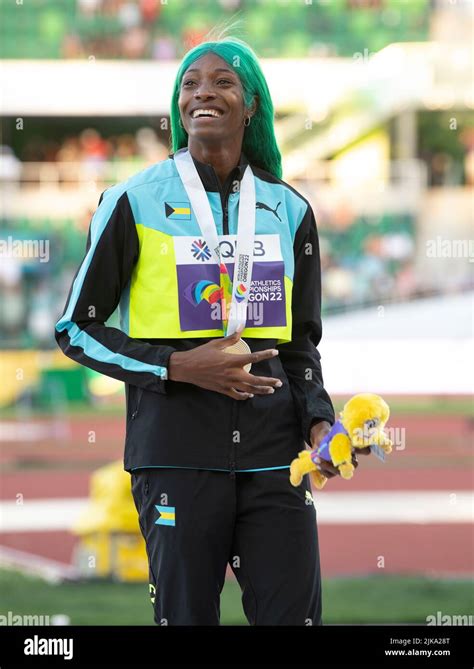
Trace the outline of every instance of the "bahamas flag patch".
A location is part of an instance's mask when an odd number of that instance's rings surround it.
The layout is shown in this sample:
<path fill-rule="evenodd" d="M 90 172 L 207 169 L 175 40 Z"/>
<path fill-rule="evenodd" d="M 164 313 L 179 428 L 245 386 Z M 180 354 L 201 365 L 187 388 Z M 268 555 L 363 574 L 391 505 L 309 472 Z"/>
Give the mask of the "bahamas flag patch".
<path fill-rule="evenodd" d="M 175 507 L 155 505 L 156 509 L 160 515 L 159 518 L 154 523 L 158 525 L 162 525 L 175 526 Z"/>
<path fill-rule="evenodd" d="M 167 219 L 174 220 L 191 220 L 191 210 L 189 202 L 165 202 L 165 214 Z"/>

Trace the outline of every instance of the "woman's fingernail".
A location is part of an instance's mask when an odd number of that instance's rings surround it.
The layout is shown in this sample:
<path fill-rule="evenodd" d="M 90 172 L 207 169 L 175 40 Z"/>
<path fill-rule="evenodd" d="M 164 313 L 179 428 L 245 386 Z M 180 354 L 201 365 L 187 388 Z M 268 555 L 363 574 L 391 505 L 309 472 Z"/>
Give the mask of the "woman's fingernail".
<path fill-rule="evenodd" d="M 272 352 L 273 356 L 275 356 L 279 354 L 279 351 L 277 349 L 273 349 Z"/>
<path fill-rule="evenodd" d="M 253 398 L 254 396 L 254 394 L 249 394 L 248 396 L 249 398 Z"/>
<path fill-rule="evenodd" d="M 274 385 L 277 387 L 281 387 L 283 385 L 281 381 L 279 381 Z"/>

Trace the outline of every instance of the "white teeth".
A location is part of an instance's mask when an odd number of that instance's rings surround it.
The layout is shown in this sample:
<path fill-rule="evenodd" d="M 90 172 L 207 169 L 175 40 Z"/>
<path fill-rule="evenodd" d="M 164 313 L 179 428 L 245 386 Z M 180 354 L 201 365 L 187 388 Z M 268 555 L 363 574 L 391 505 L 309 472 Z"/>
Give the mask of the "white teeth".
<path fill-rule="evenodd" d="M 210 115 L 216 117 L 220 117 L 222 114 L 218 111 L 214 109 L 198 109 L 193 112 L 193 118 L 195 118 L 202 115 Z"/>

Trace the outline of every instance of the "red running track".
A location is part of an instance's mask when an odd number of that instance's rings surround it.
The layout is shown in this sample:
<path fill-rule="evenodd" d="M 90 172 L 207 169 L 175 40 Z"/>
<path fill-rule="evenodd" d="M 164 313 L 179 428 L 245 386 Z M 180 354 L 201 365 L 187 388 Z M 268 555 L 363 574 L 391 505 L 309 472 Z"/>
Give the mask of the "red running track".
<path fill-rule="evenodd" d="M 463 524 L 380 524 L 322 525 L 319 530 L 322 569 L 325 576 L 379 573 L 378 561 L 384 557 L 384 573 L 416 573 L 461 575 L 472 574 L 474 561 L 472 525 Z M 471 460 L 473 422 L 462 416 L 435 417 L 397 416 L 391 420 L 392 427 L 405 427 L 407 438 L 406 449 L 394 452 L 387 463 L 383 464 L 372 457 L 359 457 L 361 464 L 354 478 L 349 482 L 340 479 L 329 481 L 327 489 L 334 493 L 341 492 L 413 490 L 446 490 L 454 492 L 473 490 L 473 476 Z M 7 470 L 1 475 L 0 500 L 13 500 L 19 492 L 26 499 L 88 497 L 90 472 L 102 464 L 123 457 L 123 420 L 118 418 L 71 419 L 69 443 L 40 442 L 3 444 L 1 459 Z M 76 538 L 64 531 L 0 533 L 0 544 L 69 564 Z M 86 441 L 90 429 L 97 431 L 97 441 L 93 446 Z M 316 507 L 318 496 L 326 493 L 314 491 Z M 25 469 L 25 464 L 36 469 Z"/>

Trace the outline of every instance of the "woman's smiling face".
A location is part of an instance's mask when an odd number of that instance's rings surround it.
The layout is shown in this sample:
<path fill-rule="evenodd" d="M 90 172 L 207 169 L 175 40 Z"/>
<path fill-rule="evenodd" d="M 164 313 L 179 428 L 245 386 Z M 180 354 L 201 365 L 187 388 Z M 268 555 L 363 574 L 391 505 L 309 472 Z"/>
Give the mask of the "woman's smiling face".
<path fill-rule="evenodd" d="M 208 53 L 193 62 L 184 74 L 182 78 L 178 103 L 182 125 L 190 137 L 202 142 L 213 143 L 239 137 L 242 142 L 244 128 L 244 119 L 252 113 L 245 109 L 242 84 L 238 76 L 224 60 L 215 54 Z"/>

